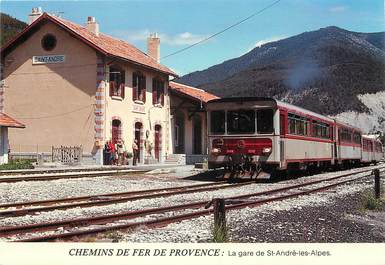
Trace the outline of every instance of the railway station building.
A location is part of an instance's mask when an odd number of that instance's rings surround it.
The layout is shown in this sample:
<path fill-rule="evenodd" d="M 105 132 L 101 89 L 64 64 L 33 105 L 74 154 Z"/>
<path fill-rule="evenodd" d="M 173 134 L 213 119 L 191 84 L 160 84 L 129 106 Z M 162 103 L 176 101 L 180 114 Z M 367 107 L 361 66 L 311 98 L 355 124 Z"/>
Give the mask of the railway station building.
<path fill-rule="evenodd" d="M 208 99 L 216 96 L 196 88 L 185 86 L 168 80 L 178 76 L 175 72 L 160 63 L 160 39 L 154 34 L 148 38 L 148 51 L 145 53 L 128 43 L 101 33 L 97 21 L 92 17 L 88 17 L 84 27 L 59 17 L 33 9 L 29 17 L 30 25 L 23 31 L 1 48 L 2 76 L 2 84 L 4 91 L 4 110 L 27 126 L 24 130 L 13 130 L 8 134 L 11 151 L 17 153 L 51 152 L 52 146 L 81 146 L 83 150 L 83 161 L 92 164 L 103 164 L 103 147 L 106 141 L 123 141 L 127 151 L 132 152 L 131 146 L 135 139 L 139 142 L 139 162 L 143 162 L 148 152 L 146 146 L 151 145 L 151 156 L 154 162 L 163 162 L 173 154 L 205 155 L 207 147 L 204 141 L 206 118 L 204 106 Z"/>

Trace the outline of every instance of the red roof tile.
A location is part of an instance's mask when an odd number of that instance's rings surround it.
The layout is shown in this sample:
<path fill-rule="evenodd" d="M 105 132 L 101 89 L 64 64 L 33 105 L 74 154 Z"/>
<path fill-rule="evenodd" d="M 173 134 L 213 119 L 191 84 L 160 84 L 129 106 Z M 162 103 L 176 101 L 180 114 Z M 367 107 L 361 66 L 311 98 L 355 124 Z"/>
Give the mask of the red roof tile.
<path fill-rule="evenodd" d="M 0 126 L 9 127 L 21 128 L 25 128 L 25 125 L 15 120 L 9 116 L 4 113 L 0 112 Z"/>
<path fill-rule="evenodd" d="M 179 92 L 183 94 L 194 98 L 200 101 L 202 101 L 206 103 L 210 100 L 216 99 L 220 97 L 218 97 L 201 89 L 200 89 L 182 84 L 176 82 L 170 81 L 169 84 L 170 89 Z"/>
<path fill-rule="evenodd" d="M 48 19 L 56 24 L 69 31 L 84 42 L 107 56 L 118 57 L 122 59 L 130 61 L 137 64 L 157 70 L 170 75 L 177 76 L 177 74 L 165 66 L 161 65 L 157 61 L 129 43 L 123 41 L 101 33 L 98 36 L 88 30 L 83 26 L 74 23 L 64 19 L 44 13 L 36 20 L 17 36 L 2 47 L 2 52 L 14 43 L 19 38 L 30 29 L 44 19 Z"/>

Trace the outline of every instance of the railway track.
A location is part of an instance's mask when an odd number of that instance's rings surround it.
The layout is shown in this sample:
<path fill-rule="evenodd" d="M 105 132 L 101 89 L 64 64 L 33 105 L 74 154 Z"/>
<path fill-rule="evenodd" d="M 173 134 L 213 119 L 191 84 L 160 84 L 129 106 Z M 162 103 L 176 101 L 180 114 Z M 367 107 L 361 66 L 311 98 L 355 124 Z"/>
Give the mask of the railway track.
<path fill-rule="evenodd" d="M 211 214 L 213 210 L 209 209 L 201 210 L 209 201 L 201 201 L 199 202 L 156 208 L 125 212 L 117 214 L 96 216 L 89 218 L 81 218 L 56 222 L 49 222 L 38 224 L 0 228 L 0 236 L 9 238 L 11 236 L 25 236 L 27 237 L 15 241 L 32 242 L 63 240 L 115 230 L 125 230 L 145 226 L 150 228 L 157 227 L 180 221 L 194 218 Z M 232 203 L 226 206 L 227 211 L 247 207 L 253 207 L 275 201 L 283 200 L 322 191 L 370 176 L 369 170 L 364 170 L 358 172 L 343 174 L 333 177 L 325 178 L 288 186 L 276 189 L 225 198 Z M 126 220 L 133 219 L 138 217 L 166 213 L 172 213 L 171 216 L 152 219 L 124 224 L 112 224 L 110 223 L 119 220 Z M 43 232 L 52 231 L 60 227 L 65 227 L 70 229 L 76 227 L 73 231 L 63 233 L 38 236 L 33 235 L 29 237 L 26 233 L 33 232 Z M 93 225 L 104 225 L 101 227 L 84 229 Z M 368 173 L 363 176 L 353 177 L 361 173 Z M 179 213 L 186 210 L 192 211 L 185 213 Z M 384 169 L 384 166 L 379 169 Z"/>
<path fill-rule="evenodd" d="M 99 177 L 115 175 L 122 175 L 139 174 L 147 172 L 146 170 L 134 170 L 129 169 L 125 170 L 108 170 L 88 172 L 73 172 L 57 174 L 47 174 L 36 176 L 28 176 L 12 177 L 8 177 L 0 176 L 0 183 L 10 183 L 24 181 L 45 181 L 61 179 L 72 179 L 76 178 L 95 177 Z"/>
<path fill-rule="evenodd" d="M 256 183 L 253 181 L 230 184 L 222 181 L 215 183 L 201 184 L 185 186 L 155 189 L 124 192 L 116 193 L 102 194 L 89 196 L 75 197 L 60 199 L 35 201 L 6 204 L 0 204 L 0 209 L 9 208 L 20 208 L 22 209 L 0 211 L 0 217 L 20 216 L 40 212 L 44 212 L 56 210 L 62 210 L 71 208 L 99 206 L 119 203 L 138 200 L 162 197 L 167 197 L 175 195 L 202 192 L 237 187 Z M 29 208 L 24 208 L 22 207 L 37 205 L 48 205 L 48 206 Z"/>

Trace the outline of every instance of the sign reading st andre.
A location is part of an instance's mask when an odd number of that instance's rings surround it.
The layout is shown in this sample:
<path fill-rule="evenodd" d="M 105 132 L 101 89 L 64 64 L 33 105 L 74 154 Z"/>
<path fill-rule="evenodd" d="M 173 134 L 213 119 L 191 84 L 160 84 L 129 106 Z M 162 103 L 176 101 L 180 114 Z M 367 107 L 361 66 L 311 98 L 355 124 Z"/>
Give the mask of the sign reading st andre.
<path fill-rule="evenodd" d="M 33 56 L 32 60 L 32 64 L 47 64 L 60 63 L 64 63 L 65 61 L 65 55 L 48 55 L 46 56 Z"/>

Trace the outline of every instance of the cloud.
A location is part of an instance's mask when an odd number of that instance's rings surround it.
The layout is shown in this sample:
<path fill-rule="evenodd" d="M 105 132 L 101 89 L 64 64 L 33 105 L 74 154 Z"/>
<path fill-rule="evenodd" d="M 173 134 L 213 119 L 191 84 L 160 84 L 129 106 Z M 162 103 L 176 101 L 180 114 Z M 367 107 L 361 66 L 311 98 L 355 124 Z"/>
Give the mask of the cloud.
<path fill-rule="evenodd" d="M 202 40 L 209 35 L 198 34 L 194 34 L 190 32 L 183 32 L 175 35 L 171 35 L 163 33 L 158 33 L 161 43 L 171 45 L 177 46 L 186 45 L 190 45 Z M 135 31 L 115 31 L 113 34 L 116 36 L 129 42 L 145 41 L 151 33 L 155 32 L 148 29 L 143 30 Z"/>
<path fill-rule="evenodd" d="M 333 12 L 343 12 L 348 9 L 347 8 L 346 6 L 334 6 L 328 9 L 330 10 L 328 11 Z"/>

